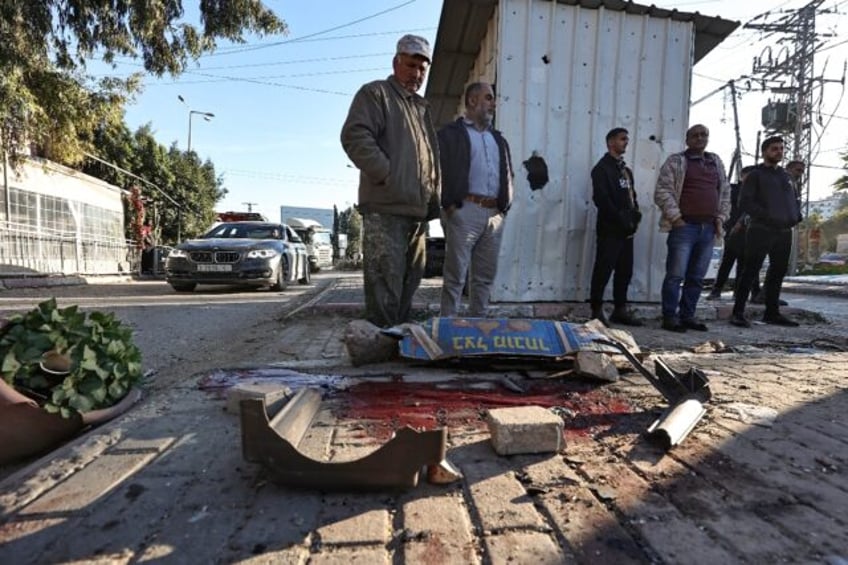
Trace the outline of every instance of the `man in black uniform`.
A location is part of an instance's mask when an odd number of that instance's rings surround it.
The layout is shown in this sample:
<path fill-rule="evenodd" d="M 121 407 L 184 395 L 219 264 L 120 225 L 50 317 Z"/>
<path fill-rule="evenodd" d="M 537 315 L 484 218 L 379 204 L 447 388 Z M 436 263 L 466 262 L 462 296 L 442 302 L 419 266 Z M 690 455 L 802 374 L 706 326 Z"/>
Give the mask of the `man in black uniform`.
<path fill-rule="evenodd" d="M 633 316 L 626 308 L 628 287 L 632 277 L 633 267 L 633 238 L 641 218 L 635 191 L 632 171 L 622 159 L 629 141 L 628 131 L 621 127 L 610 130 L 606 137 L 607 152 L 592 169 L 593 200 L 598 209 L 596 228 L 596 255 L 591 279 L 590 298 L 592 317 L 599 320 L 607 326 L 612 322 L 630 326 L 641 326 L 642 322 Z M 604 291 L 614 270 L 613 293 L 614 310 L 608 320 L 602 308 Z"/>
<path fill-rule="evenodd" d="M 750 173 L 742 186 L 739 205 L 741 213 L 750 215 L 743 261 L 744 269 L 741 279 L 736 287 L 735 300 L 731 323 L 740 327 L 750 327 L 750 323 L 745 317 L 744 312 L 750 286 L 765 258 L 769 256 L 769 265 L 764 284 L 765 302 L 764 323 L 793 327 L 800 325 L 779 312 L 779 298 L 783 279 L 788 269 L 792 242 L 792 228 L 802 220 L 799 204 L 789 174 L 778 164 L 783 160 L 784 144 L 782 137 L 772 136 L 763 141 L 761 148 L 764 161 Z"/>
<path fill-rule="evenodd" d="M 747 218 L 742 216 L 739 210 L 738 200 L 741 187 L 744 183 L 747 176 L 755 167 L 750 165 L 741 169 L 740 182 L 731 185 L 731 213 L 724 227 L 724 247 L 721 261 L 712 291 L 707 296 L 707 300 L 719 300 L 722 290 L 729 277 L 731 269 L 736 263 L 736 274 L 735 279 L 737 284 L 743 271 L 742 261 L 745 243 L 745 234 L 747 226 Z M 760 293 L 759 277 L 754 277 L 752 297 Z"/>

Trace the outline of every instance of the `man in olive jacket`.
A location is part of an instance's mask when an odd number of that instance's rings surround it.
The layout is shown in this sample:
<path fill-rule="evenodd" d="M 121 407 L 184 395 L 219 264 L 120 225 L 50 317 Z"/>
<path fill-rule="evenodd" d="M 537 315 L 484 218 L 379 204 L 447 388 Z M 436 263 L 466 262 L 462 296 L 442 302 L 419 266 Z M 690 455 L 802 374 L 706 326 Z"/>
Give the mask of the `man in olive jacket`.
<path fill-rule="evenodd" d="M 377 326 L 390 327 L 409 320 L 413 295 L 420 284 L 425 268 L 425 242 L 427 221 L 439 217 L 440 171 L 437 139 L 428 104 L 418 93 L 431 62 L 430 47 L 425 38 L 408 34 L 398 41 L 392 75 L 386 79 L 365 84 L 355 95 L 341 133 L 341 143 L 348 156 L 360 171 L 358 204 L 363 221 L 363 262 L 366 318 Z"/>

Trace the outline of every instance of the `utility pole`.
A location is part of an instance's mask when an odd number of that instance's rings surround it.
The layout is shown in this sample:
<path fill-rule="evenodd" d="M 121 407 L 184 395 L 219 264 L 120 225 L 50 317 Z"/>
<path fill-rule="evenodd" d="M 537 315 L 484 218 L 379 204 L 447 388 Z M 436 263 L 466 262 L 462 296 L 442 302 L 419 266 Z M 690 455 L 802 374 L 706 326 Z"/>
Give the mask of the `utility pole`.
<path fill-rule="evenodd" d="M 844 82 L 844 73 L 841 80 L 827 80 L 823 77 L 815 76 L 814 61 L 816 50 L 822 47 L 821 38 L 832 37 L 832 34 L 817 34 L 815 27 L 817 13 L 828 13 L 820 8 L 825 0 L 812 0 L 796 10 L 787 11 L 773 23 L 748 23 L 743 27 L 763 31 L 767 38 L 776 34 L 781 34 L 775 41 L 776 54 L 770 45 L 753 62 L 752 77 L 777 96 L 762 109 L 762 124 L 768 134 L 778 134 L 786 136 L 792 160 L 797 160 L 805 163 L 806 173 L 799 187 L 803 216 L 807 218 L 809 214 L 811 165 L 813 141 L 812 137 L 813 111 L 816 86 L 822 87 L 825 82 Z M 793 274 L 797 268 L 797 231 L 790 268 Z"/>
<path fill-rule="evenodd" d="M 248 210 L 248 212 L 252 212 L 252 210 L 253 206 L 258 205 L 258 203 L 252 202 L 242 202 L 243 205 L 247 206 Z"/>

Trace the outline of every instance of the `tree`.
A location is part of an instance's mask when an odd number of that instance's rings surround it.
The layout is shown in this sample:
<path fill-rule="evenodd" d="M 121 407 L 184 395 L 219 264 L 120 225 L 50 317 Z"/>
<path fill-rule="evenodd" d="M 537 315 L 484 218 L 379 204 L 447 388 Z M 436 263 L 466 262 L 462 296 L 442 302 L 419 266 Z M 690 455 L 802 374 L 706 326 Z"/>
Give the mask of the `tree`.
<path fill-rule="evenodd" d="M 340 220 L 339 213 L 337 205 L 333 204 L 333 224 L 332 231 L 333 255 L 333 259 L 335 260 L 339 259 L 339 248 L 338 235 L 340 232 Z"/>
<path fill-rule="evenodd" d="M 354 258 L 360 255 L 361 251 L 361 240 L 362 220 L 360 214 L 355 206 L 351 206 L 339 214 L 339 227 L 340 233 L 345 233 L 348 237 L 347 258 Z"/>
<path fill-rule="evenodd" d="M 287 32 L 286 24 L 259 0 L 199 0 L 199 14 L 203 29 L 184 22 L 183 0 L 165 0 L 141 2 L 79 0 L 0 1 L 0 146 L 15 164 L 30 144 L 36 144 L 47 157 L 68 164 L 77 164 L 93 146 L 93 138 L 80 134 L 119 123 L 124 103 L 138 88 L 139 74 L 124 80 L 113 78 L 95 80 L 86 74 L 86 58 L 97 57 L 111 64 L 117 56 L 141 59 L 146 72 L 159 76 L 166 74 L 179 75 L 190 61 L 216 48 L 218 39 L 244 43 L 245 32 L 261 35 Z"/>
<path fill-rule="evenodd" d="M 848 192 L 848 173 L 839 178 L 833 185 L 835 191 L 843 191 Z M 843 168 L 844 169 L 848 170 L 848 151 L 846 151 L 840 155 L 840 156 L 844 163 Z"/>

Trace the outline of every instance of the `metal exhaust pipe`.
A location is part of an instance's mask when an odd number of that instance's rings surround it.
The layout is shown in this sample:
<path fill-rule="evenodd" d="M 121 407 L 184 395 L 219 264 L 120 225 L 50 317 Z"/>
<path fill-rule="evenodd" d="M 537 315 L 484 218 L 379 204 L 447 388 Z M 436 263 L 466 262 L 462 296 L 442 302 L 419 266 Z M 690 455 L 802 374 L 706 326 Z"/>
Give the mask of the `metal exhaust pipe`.
<path fill-rule="evenodd" d="M 706 413 L 706 409 L 697 398 L 688 398 L 666 409 L 660 417 L 647 430 L 649 438 L 667 450 L 684 440 Z"/>

